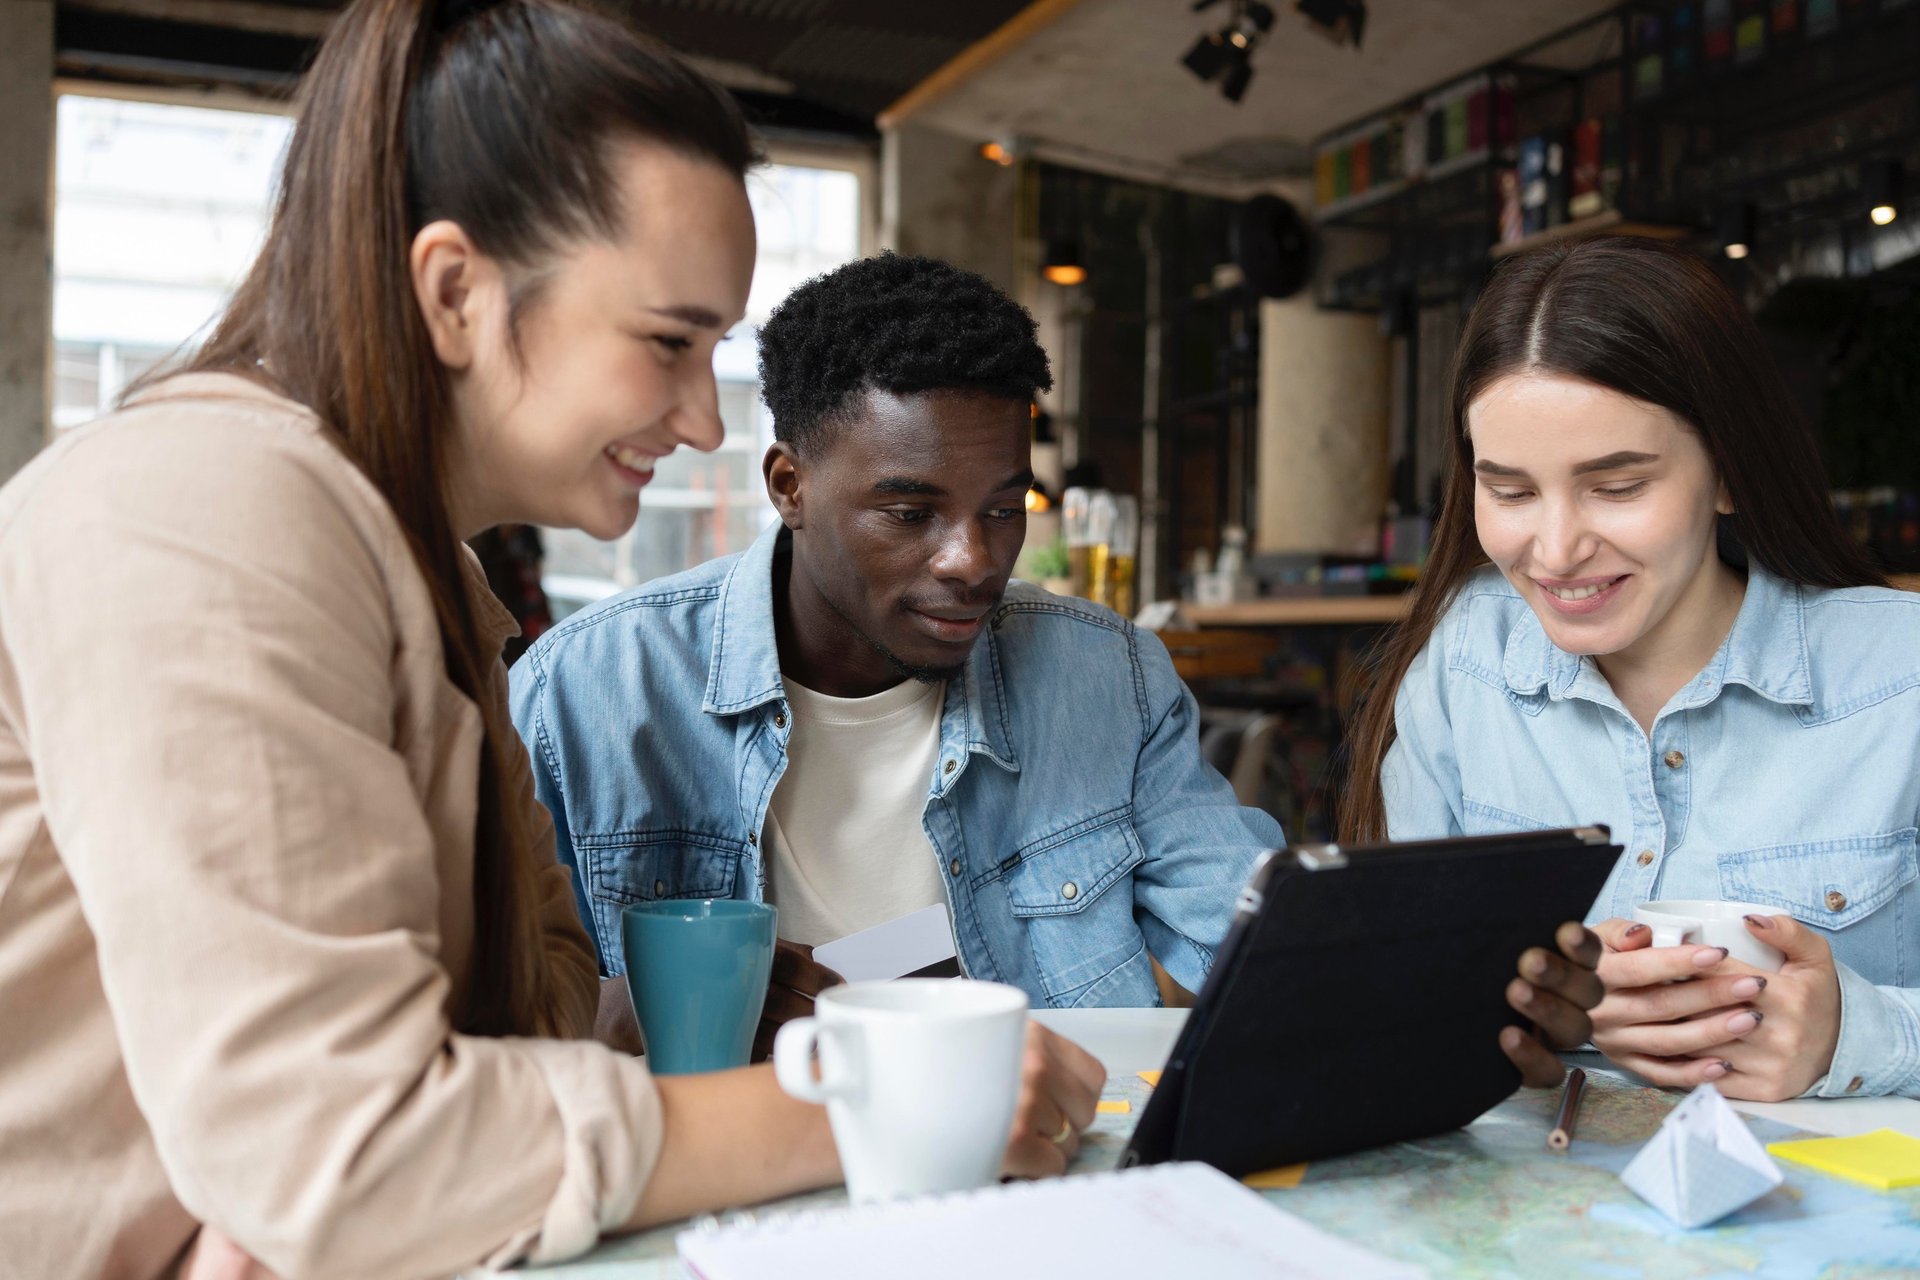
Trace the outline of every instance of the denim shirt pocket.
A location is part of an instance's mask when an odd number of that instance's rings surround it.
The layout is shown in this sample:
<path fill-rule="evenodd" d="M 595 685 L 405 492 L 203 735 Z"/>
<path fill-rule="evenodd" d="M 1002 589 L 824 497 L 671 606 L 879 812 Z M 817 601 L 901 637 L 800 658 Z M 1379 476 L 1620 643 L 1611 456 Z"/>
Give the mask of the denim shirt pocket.
<path fill-rule="evenodd" d="M 1010 909 L 1027 937 L 1040 987 L 1053 1007 L 1114 1003 L 1107 980 L 1144 952 L 1144 941 L 1133 915 L 1132 871 L 1144 860 L 1144 851 L 1131 822 L 1131 811 L 1123 808 L 1035 840 L 1015 855 L 1018 863 L 1005 873 Z M 1131 993 L 1126 1003 L 1152 1002 L 1151 971 L 1142 963 L 1146 990 Z"/>
<path fill-rule="evenodd" d="M 1564 824 L 1555 824 L 1535 819 L 1479 801 L 1469 796 L 1462 796 L 1462 803 L 1465 834 L 1475 835 L 1548 830 Z"/>
<path fill-rule="evenodd" d="M 687 831 L 660 831 L 576 838 L 575 853 L 589 890 L 604 962 L 614 975 L 625 972 L 620 914 L 626 905 L 679 898 L 734 898 L 742 853 L 736 841 Z"/>
<path fill-rule="evenodd" d="M 1725 854 L 1718 859 L 1721 890 L 1730 899 L 1779 908 L 1802 922 L 1832 932 L 1836 958 L 1874 982 L 1900 984 L 1913 979 L 1902 957 L 1920 948 L 1920 922 L 1910 904 L 1904 911 L 1883 910 L 1920 878 L 1920 829 L 1909 827 L 1892 832 L 1762 848 Z"/>

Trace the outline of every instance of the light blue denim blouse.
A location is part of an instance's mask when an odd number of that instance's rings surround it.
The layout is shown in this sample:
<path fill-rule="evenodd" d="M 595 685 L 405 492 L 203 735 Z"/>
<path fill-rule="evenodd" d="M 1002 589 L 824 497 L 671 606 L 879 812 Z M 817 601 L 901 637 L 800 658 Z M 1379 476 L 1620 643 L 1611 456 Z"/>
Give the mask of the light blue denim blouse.
<path fill-rule="evenodd" d="M 1491 566 L 1468 581 L 1409 670 L 1396 698 L 1397 739 L 1385 761 L 1382 780 L 1390 833 L 1397 839 L 1606 823 L 1625 850 L 1589 918 L 1628 917 L 1636 903 L 1661 898 L 1742 900 L 1774 907 L 1819 930 L 1831 943 L 1840 973 L 1843 1021 L 1832 1067 L 1809 1095 L 1920 1094 L 1920 873 L 1915 846 L 1920 817 L 1920 594 L 1878 588 L 1810 589 L 1753 569 L 1736 623 L 1712 659 L 1659 713 L 1650 737 L 1628 713 L 1593 661 L 1554 647 L 1527 603 Z"/>
<path fill-rule="evenodd" d="M 938 762 L 929 779 L 922 826 L 938 857 L 964 972 L 1022 987 L 1038 1005 L 1148 1006 L 1160 1003 L 1149 951 L 1184 988 L 1199 990 L 1228 927 L 1238 895 L 1261 852 L 1285 841 L 1269 815 L 1237 805 L 1229 785 L 1199 754 L 1196 705 L 1159 640 L 1109 611 L 1015 581 L 945 695 Z M 623 973 L 620 917 L 625 904 L 675 897 L 764 898 L 767 874 L 758 841 L 772 793 L 786 767 L 790 723 L 775 639 L 772 584 L 778 524 L 745 552 L 629 591 L 570 618 L 542 636 L 512 670 L 512 715 L 532 757 L 538 798 L 553 812 L 559 858 L 575 871 L 579 908 L 609 976 Z"/>

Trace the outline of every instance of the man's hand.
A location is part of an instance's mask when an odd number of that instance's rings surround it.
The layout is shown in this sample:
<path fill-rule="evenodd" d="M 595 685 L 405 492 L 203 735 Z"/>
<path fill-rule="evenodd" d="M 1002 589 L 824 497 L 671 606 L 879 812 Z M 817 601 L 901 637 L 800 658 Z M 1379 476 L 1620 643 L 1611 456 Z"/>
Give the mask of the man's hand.
<path fill-rule="evenodd" d="M 1837 1045 L 1840 1008 L 1839 983 L 1829 944 L 1821 935 L 1787 915 L 1746 917 L 1749 932 L 1787 955 L 1781 971 L 1769 974 L 1729 959 L 1724 948 L 1693 945 L 1653 948 L 1648 927 L 1611 919 L 1599 927 L 1609 949 L 1600 969 L 1609 993 L 1594 1015 L 1594 1043 L 1611 1060 L 1661 1086 L 1690 1087 L 1709 1080 L 1727 1097 L 1755 1101 L 1777 1101 L 1798 1096 L 1827 1072 Z"/>
<path fill-rule="evenodd" d="M 773 1040 L 780 1027 L 790 1020 L 813 1015 L 814 997 L 827 988 L 844 982 L 840 975 L 814 961 L 811 947 L 780 940 L 776 945 L 767 994 L 753 1049 L 753 1062 L 765 1061 L 771 1054 Z"/>
<path fill-rule="evenodd" d="M 1078 1045 L 1029 1020 L 1022 1068 L 1021 1091 L 1002 1169 L 1006 1176 L 1034 1178 L 1063 1174 L 1080 1145 L 1080 1135 L 1095 1119 L 1099 1097 L 1107 1077 L 1105 1066 Z"/>
<path fill-rule="evenodd" d="M 1518 975 L 1507 987 L 1508 1004 L 1533 1022 L 1537 1031 L 1531 1035 L 1518 1026 L 1505 1027 L 1500 1034 L 1500 1047 L 1521 1072 L 1523 1084 L 1530 1087 L 1551 1087 L 1561 1081 L 1565 1069 L 1552 1050 L 1571 1048 L 1585 1042 L 1593 1032 L 1588 1012 L 1601 1004 L 1606 991 L 1596 971 L 1602 958 L 1602 941 L 1577 922 L 1566 922 L 1556 932 L 1557 955 L 1541 947 L 1530 948 L 1518 958 Z"/>

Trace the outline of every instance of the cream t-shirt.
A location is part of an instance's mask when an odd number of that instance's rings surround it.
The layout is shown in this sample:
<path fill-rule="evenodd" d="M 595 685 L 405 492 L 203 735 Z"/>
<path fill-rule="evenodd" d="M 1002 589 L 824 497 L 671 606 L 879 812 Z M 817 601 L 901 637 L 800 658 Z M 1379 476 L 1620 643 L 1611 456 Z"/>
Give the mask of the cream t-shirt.
<path fill-rule="evenodd" d="M 839 698 L 812 691 L 789 679 L 784 682 L 792 719 L 787 768 L 770 801 L 766 829 L 770 900 L 777 906 L 780 938 L 813 947 L 946 900 L 936 853 L 922 828 L 922 816 L 937 760 L 944 687 L 910 679 L 869 698 Z"/>

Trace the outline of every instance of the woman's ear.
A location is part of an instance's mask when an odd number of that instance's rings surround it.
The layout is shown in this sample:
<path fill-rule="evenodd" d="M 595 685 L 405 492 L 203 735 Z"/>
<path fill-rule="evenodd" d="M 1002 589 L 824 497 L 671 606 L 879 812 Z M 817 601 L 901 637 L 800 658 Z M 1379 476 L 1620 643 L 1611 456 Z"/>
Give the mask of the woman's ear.
<path fill-rule="evenodd" d="M 473 243 L 458 223 L 441 219 L 422 228 L 415 237 L 409 251 L 409 266 L 415 297 L 437 358 L 451 370 L 465 370 L 474 360 L 480 326 L 482 300 L 498 282 L 498 268 Z"/>
<path fill-rule="evenodd" d="M 789 443 L 777 440 L 769 449 L 763 460 L 763 473 L 769 498 L 789 531 L 803 528 L 802 505 L 802 478 L 798 456 Z"/>

